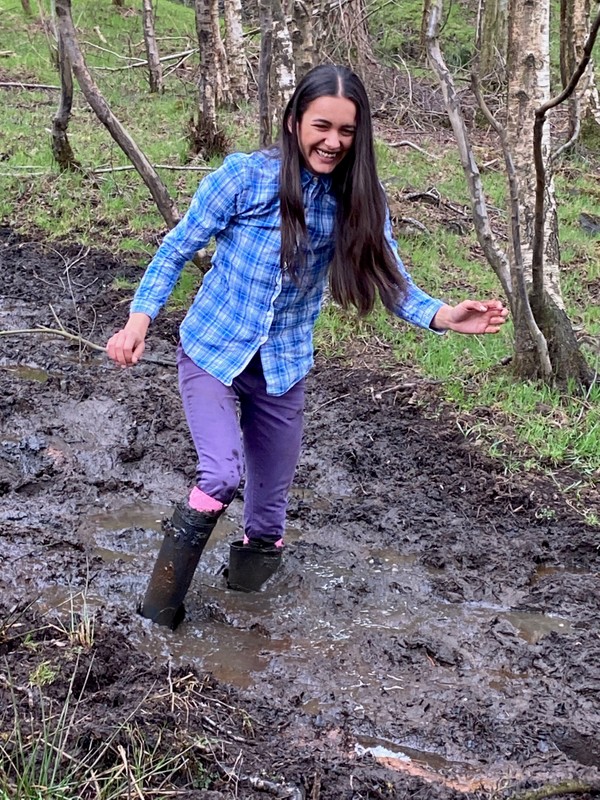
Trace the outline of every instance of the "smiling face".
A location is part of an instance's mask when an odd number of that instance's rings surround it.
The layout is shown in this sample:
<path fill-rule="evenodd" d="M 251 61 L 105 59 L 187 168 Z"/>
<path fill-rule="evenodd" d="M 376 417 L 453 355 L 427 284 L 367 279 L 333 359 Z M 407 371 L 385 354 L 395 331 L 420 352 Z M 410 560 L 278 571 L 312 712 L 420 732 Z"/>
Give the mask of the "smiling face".
<path fill-rule="evenodd" d="M 354 102 L 344 97 L 334 96 L 322 96 L 317 98 L 307 106 L 297 127 L 299 146 L 307 168 L 315 174 L 330 174 L 346 155 L 353 145 L 356 129 L 356 107 Z"/>

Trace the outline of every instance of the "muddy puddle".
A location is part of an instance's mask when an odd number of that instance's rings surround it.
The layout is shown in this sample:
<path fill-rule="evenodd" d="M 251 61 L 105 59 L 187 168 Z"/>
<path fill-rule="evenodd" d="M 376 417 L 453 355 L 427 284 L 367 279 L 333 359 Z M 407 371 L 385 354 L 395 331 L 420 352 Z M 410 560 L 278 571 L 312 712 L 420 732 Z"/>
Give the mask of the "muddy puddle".
<path fill-rule="evenodd" d="M 118 657 L 164 669 L 210 673 L 221 687 L 231 687 L 256 717 L 277 718 L 277 746 L 292 763 L 330 765 L 330 783 L 305 784 L 311 797 L 403 797 L 403 787 L 427 797 L 479 796 L 499 786 L 545 784 L 569 778 L 598 780 L 600 763 L 600 560 L 597 531 L 586 526 L 542 479 L 517 481 L 465 441 L 451 418 L 435 421 L 426 409 L 384 389 L 394 381 L 364 355 L 360 368 L 319 358 L 310 379 L 304 448 L 291 500 L 284 567 L 260 595 L 244 595 L 227 590 L 221 573 L 230 541 L 239 537 L 242 501 L 238 496 L 219 523 L 204 554 L 187 601 L 188 618 L 176 633 L 155 627 L 135 613 L 161 540 L 161 523 L 193 480 L 194 462 L 172 370 L 149 363 L 129 372 L 113 369 L 103 358 L 56 339 L 17 336 L 0 339 L 0 577 L 4 610 L 29 600 L 44 619 L 88 619 L 128 647 Z M 77 294 L 77 314 L 59 279 L 64 262 L 0 229 L 9 246 L 0 251 L 6 301 L 0 305 L 0 329 L 53 323 L 32 287 L 33 275 L 43 268 L 49 302 L 65 326 L 80 326 L 84 335 L 102 342 L 122 320 L 124 293 L 111 289 L 113 276 L 135 275 L 134 269 L 94 253 L 76 264 L 73 284 L 88 288 Z M 152 331 L 151 351 L 172 358 L 178 319 L 164 315 Z M 375 769 L 380 788 L 387 780 L 396 793 L 367 793 Z M 263 748 L 272 753 L 272 733 L 265 724 Z M 352 795 L 350 775 L 358 781 Z"/>

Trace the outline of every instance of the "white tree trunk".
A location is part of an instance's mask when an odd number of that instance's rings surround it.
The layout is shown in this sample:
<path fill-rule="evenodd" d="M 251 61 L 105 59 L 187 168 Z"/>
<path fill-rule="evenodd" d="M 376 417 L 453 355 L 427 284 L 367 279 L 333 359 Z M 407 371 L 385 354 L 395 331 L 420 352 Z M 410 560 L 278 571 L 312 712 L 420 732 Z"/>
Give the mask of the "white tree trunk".
<path fill-rule="evenodd" d="M 152 0 L 142 0 L 143 32 L 148 64 L 148 71 L 150 92 L 155 93 L 161 93 L 163 90 L 163 75 L 159 52 L 156 39 L 154 23 L 154 16 L 152 4 Z"/>
<path fill-rule="evenodd" d="M 576 88 L 573 99 L 570 105 L 570 134 L 573 135 L 579 128 L 581 123 L 592 122 L 600 125 L 600 99 L 596 81 L 594 61 L 590 60 L 585 73 L 582 79 Z M 569 40 L 566 44 L 568 55 L 566 66 L 567 72 L 567 82 L 577 65 L 583 58 L 583 46 L 590 32 L 591 16 L 591 5 L 590 0 L 568 0 L 571 6 L 570 11 L 571 19 Z"/>
<path fill-rule="evenodd" d="M 296 82 L 296 78 L 293 47 L 288 22 L 282 5 L 281 0 L 271 0 L 271 5 L 273 25 L 273 62 L 272 66 L 273 78 L 273 121 L 275 129 L 278 129 L 281 117 L 285 106 L 293 93 Z"/>
<path fill-rule="evenodd" d="M 304 76 L 315 64 L 315 38 L 313 32 L 313 0 L 295 0 L 293 10 L 294 28 L 292 38 L 297 81 Z"/>
<path fill-rule="evenodd" d="M 246 59 L 243 35 L 242 18 L 242 5 L 241 0 L 224 0 L 225 38 L 226 49 L 228 56 L 231 97 L 234 103 L 248 101 L 248 80 L 246 66 Z"/>
<path fill-rule="evenodd" d="M 219 0 L 208 0 L 210 22 L 212 33 L 212 39 L 214 51 L 214 60 L 215 64 L 214 83 L 217 105 L 230 105 L 232 101 L 230 87 L 229 68 L 227 56 L 220 31 L 219 12 Z"/>
<path fill-rule="evenodd" d="M 508 84 L 507 103 L 507 140 L 512 152 L 520 186 L 520 217 L 522 225 L 521 233 L 524 269 L 528 280 L 531 273 L 536 176 L 534 166 L 532 133 L 534 125 L 535 109 L 550 98 L 550 70 L 549 47 L 550 0 L 537 0 L 533 3 L 523 0 L 509 0 L 509 45 L 507 65 Z M 550 150 L 550 126 L 545 126 L 542 144 L 543 157 L 547 167 L 544 264 L 545 268 L 545 289 L 560 309 L 564 308 L 559 277 L 560 258 L 554 181 L 548 162 Z"/>

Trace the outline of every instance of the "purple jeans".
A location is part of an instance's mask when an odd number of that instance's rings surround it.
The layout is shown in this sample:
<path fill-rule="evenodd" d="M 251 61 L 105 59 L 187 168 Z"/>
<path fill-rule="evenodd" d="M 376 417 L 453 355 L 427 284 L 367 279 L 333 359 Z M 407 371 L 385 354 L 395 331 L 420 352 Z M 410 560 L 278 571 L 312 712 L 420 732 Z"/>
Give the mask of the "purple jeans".
<path fill-rule="evenodd" d="M 202 491 L 226 505 L 232 501 L 245 469 L 244 506 L 244 528 L 247 536 L 280 539 L 284 533 L 288 495 L 300 452 L 303 427 L 304 395 L 304 378 L 282 396 L 268 396 L 259 351 L 229 388 L 200 368 L 186 355 L 180 345 L 177 352 L 180 391 L 188 425 L 198 456 L 196 483 Z"/>

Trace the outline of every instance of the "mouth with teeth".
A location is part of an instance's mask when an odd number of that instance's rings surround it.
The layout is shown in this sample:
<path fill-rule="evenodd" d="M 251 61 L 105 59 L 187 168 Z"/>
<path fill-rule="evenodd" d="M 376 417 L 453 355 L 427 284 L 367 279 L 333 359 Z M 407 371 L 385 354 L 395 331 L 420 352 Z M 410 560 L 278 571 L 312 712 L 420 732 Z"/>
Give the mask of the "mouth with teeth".
<path fill-rule="evenodd" d="M 315 147 L 315 151 L 321 158 L 332 161 L 339 155 L 339 151 L 334 152 L 326 151 Z"/>

